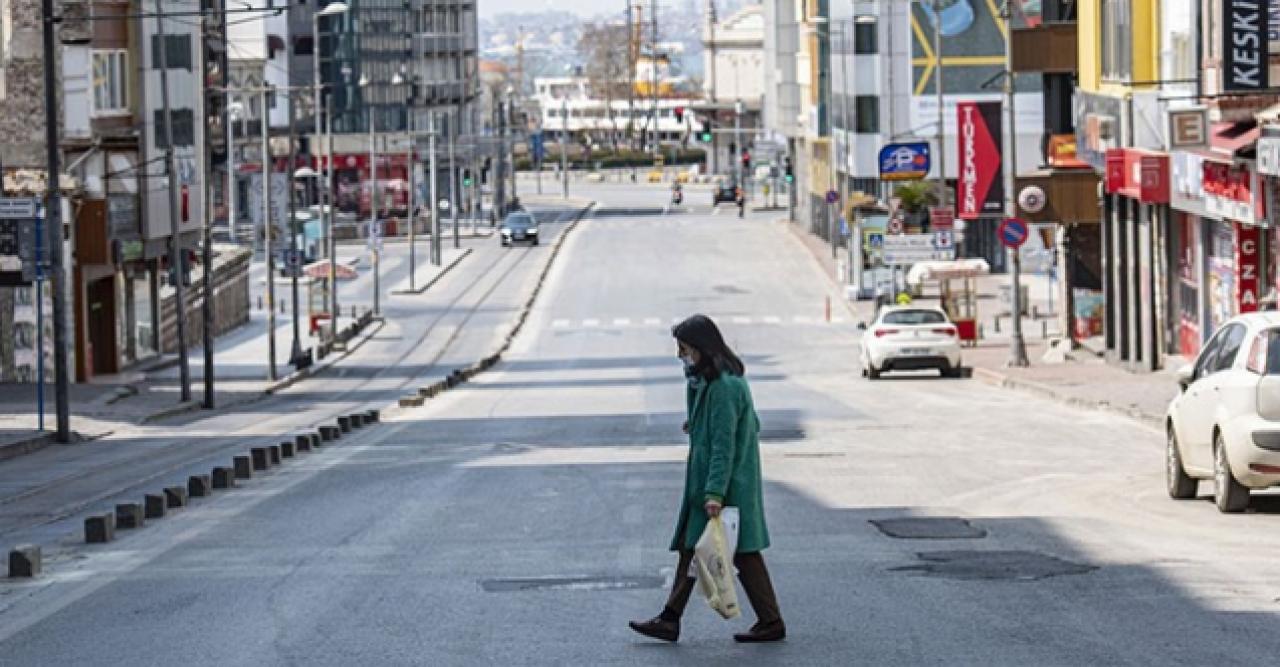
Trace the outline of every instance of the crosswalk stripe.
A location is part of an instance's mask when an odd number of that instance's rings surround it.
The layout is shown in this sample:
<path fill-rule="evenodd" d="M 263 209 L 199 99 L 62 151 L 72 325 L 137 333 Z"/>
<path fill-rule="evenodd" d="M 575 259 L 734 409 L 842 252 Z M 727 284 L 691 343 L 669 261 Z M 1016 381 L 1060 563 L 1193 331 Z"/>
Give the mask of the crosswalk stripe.
<path fill-rule="evenodd" d="M 767 316 L 762 319 L 767 324 L 781 324 L 781 318 L 774 316 Z"/>
<path fill-rule="evenodd" d="M 734 324 L 746 325 L 751 323 L 751 318 L 739 316 L 734 316 L 732 320 Z"/>
<path fill-rule="evenodd" d="M 662 321 L 658 318 L 650 318 L 645 318 L 643 323 L 647 326 L 660 326 Z"/>
<path fill-rule="evenodd" d="M 600 323 L 598 319 L 586 319 L 581 322 L 584 327 L 598 327 Z"/>
<path fill-rule="evenodd" d="M 566 328 L 570 325 L 570 321 L 566 319 L 557 319 L 552 322 L 552 328 Z"/>
<path fill-rule="evenodd" d="M 800 324 L 806 324 L 812 322 L 812 318 L 805 316 L 795 316 L 793 319 L 794 322 Z"/>
<path fill-rule="evenodd" d="M 627 318 L 616 318 L 612 321 L 615 326 L 628 326 L 631 324 L 631 320 Z"/>

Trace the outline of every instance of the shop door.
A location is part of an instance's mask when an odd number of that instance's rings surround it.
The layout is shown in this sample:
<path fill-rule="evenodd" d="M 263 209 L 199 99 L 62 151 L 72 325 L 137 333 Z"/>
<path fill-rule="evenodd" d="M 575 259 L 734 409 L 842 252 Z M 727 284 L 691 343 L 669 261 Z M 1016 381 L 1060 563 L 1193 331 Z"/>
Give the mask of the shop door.
<path fill-rule="evenodd" d="M 117 313 L 116 315 L 114 280 L 109 277 L 89 282 L 87 289 L 87 331 L 89 339 L 90 358 L 93 375 L 115 374 L 119 372 L 116 329 Z"/>

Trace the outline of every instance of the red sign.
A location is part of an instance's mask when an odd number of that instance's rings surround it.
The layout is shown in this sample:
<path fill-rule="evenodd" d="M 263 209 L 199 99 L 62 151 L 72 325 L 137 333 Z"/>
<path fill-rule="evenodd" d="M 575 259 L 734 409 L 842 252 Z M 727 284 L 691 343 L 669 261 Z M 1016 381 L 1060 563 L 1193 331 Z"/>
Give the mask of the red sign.
<path fill-rule="evenodd" d="M 1106 161 L 1105 188 L 1108 193 L 1120 194 L 1147 204 L 1161 204 L 1170 202 L 1170 179 L 1169 160 L 1166 154 L 1130 148 L 1114 148 L 1107 150 L 1105 157 Z"/>
<path fill-rule="evenodd" d="M 1058 168 L 1089 168 L 1089 164 L 1079 159 L 1077 155 L 1077 140 L 1075 134 L 1060 134 L 1050 136 L 1046 151 L 1047 162 L 1050 166 Z"/>
<path fill-rule="evenodd" d="M 973 219 L 998 215 L 1002 209 L 1004 192 L 1002 183 L 1000 102 L 961 102 L 957 105 L 958 113 L 958 153 L 960 161 L 957 189 L 958 218 Z"/>
<path fill-rule="evenodd" d="M 1236 281 L 1236 300 L 1239 313 L 1255 312 L 1258 308 L 1260 282 L 1259 278 L 1260 264 L 1260 229 L 1254 226 L 1235 223 L 1236 238 L 1235 251 Z"/>
<path fill-rule="evenodd" d="M 954 211 L 949 207 L 932 207 L 930 210 L 930 231 L 941 231 L 954 229 Z"/>

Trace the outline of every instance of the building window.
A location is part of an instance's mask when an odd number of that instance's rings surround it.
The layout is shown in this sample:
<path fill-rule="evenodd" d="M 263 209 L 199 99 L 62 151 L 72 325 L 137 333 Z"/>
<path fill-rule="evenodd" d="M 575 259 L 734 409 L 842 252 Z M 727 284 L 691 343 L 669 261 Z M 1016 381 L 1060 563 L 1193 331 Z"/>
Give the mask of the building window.
<path fill-rule="evenodd" d="M 864 55 L 878 53 L 878 35 L 876 18 L 872 16 L 859 16 L 855 18 L 854 29 L 854 36 L 855 54 Z"/>
<path fill-rule="evenodd" d="M 313 40 L 310 36 L 296 37 L 294 43 L 294 55 L 304 55 L 308 56 L 313 55 L 314 50 Z"/>
<path fill-rule="evenodd" d="M 1102 29 L 1101 34 L 1102 76 L 1106 79 L 1122 81 L 1130 81 L 1132 74 L 1132 23 L 1131 0 L 1101 0 Z"/>
<path fill-rule="evenodd" d="M 95 113 L 101 114 L 126 112 L 128 108 L 128 85 L 127 50 L 93 50 L 92 55 L 92 80 L 94 109 Z"/>
<path fill-rule="evenodd" d="M 168 69 L 184 69 L 189 71 L 193 68 L 192 57 L 191 39 L 189 35 L 181 34 L 165 34 L 166 51 L 164 55 L 166 59 L 166 65 Z M 159 47 L 159 35 L 152 35 L 151 40 L 152 69 L 159 69 L 160 58 Z"/>
<path fill-rule="evenodd" d="M 878 96 L 855 96 L 855 132 L 861 134 L 879 134 L 879 101 Z"/>
<path fill-rule="evenodd" d="M 191 146 L 195 145 L 194 116 L 192 109 L 172 109 L 171 113 L 174 121 L 173 134 L 174 145 L 178 147 Z M 153 118 L 156 135 L 156 145 L 159 150 L 167 148 L 165 125 L 165 116 L 163 110 L 155 110 Z"/>

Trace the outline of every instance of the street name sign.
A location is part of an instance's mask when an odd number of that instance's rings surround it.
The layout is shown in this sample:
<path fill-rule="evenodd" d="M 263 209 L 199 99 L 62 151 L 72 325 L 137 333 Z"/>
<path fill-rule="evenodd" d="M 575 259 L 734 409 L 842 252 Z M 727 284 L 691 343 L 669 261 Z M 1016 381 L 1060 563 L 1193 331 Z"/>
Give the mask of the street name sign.
<path fill-rule="evenodd" d="M 940 247 L 934 234 L 904 234 L 885 236 L 883 240 L 883 262 L 888 265 L 905 265 L 928 261 L 945 261 L 954 259 L 955 251 L 953 246 L 945 247 Z"/>

